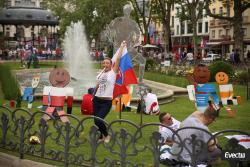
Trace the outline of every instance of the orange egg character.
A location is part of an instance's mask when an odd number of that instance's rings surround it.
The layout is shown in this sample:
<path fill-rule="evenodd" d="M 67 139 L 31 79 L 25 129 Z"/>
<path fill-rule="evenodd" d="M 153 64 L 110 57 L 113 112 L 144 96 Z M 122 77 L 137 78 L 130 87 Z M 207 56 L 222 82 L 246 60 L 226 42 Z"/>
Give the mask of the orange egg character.
<path fill-rule="evenodd" d="M 228 105 L 228 102 L 233 100 L 233 88 L 232 84 L 228 84 L 229 79 L 228 75 L 224 72 L 219 72 L 215 75 L 215 79 L 219 86 L 220 97 L 223 105 Z"/>
<path fill-rule="evenodd" d="M 220 85 L 227 84 L 228 84 L 229 79 L 228 75 L 224 72 L 218 72 L 215 77 L 216 82 Z"/>

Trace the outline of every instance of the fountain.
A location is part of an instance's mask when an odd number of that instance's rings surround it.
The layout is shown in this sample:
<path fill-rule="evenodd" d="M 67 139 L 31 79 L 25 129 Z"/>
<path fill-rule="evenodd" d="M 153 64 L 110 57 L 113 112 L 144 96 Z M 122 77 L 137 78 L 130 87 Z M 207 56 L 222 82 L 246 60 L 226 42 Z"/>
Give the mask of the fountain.
<path fill-rule="evenodd" d="M 70 74 L 71 77 L 77 80 L 77 84 L 83 84 L 87 87 L 93 87 L 95 84 L 95 76 L 96 76 L 92 67 L 92 63 L 90 57 L 88 43 L 85 33 L 85 28 L 81 21 L 76 22 L 78 23 L 71 23 L 71 24 L 67 29 L 65 34 L 65 38 L 63 43 L 64 47 L 64 57 L 65 65 Z"/>
<path fill-rule="evenodd" d="M 93 63 L 91 61 L 88 46 L 88 42 L 85 34 L 85 30 L 84 26 L 80 20 L 76 23 L 72 23 L 67 29 L 65 34 L 65 38 L 63 42 L 64 50 L 63 48 L 64 54 L 64 59 L 65 67 L 69 72 L 72 79 L 68 86 L 74 88 L 74 99 L 81 99 L 82 95 L 87 93 L 87 88 L 94 87 L 96 83 L 95 79 L 96 73 L 92 66 Z M 29 69 L 29 72 L 17 72 L 16 76 L 21 86 L 24 87 L 30 86 L 32 77 L 35 74 L 37 74 L 37 70 L 33 71 Z M 49 76 L 49 70 L 41 72 L 42 70 L 38 73 L 40 73 L 41 79 L 38 87 L 36 91 L 36 95 L 42 95 L 43 87 L 50 85 L 48 80 Z"/>

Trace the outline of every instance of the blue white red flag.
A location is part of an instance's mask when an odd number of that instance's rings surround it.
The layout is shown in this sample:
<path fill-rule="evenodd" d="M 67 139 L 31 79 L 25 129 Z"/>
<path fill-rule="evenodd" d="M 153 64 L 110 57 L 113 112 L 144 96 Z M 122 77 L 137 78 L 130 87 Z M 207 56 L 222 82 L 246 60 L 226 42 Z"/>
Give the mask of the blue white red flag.
<path fill-rule="evenodd" d="M 116 81 L 113 94 L 113 98 L 115 98 L 120 95 L 125 94 L 129 93 L 128 92 L 127 86 L 130 84 L 137 84 L 137 78 L 134 71 L 132 61 L 130 56 L 127 50 L 127 48 L 124 48 L 120 61 L 119 68 L 119 70 L 116 77 Z M 118 50 L 114 56 L 113 55 L 112 62 L 114 62 L 115 63 L 119 49 Z"/>

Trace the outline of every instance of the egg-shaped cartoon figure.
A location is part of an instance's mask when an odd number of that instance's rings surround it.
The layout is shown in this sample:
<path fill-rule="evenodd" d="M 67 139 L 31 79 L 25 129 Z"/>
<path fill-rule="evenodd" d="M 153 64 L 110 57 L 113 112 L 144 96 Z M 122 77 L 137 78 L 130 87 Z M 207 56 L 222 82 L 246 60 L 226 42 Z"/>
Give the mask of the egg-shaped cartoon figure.
<path fill-rule="evenodd" d="M 221 99 L 223 105 L 227 105 L 231 103 L 233 103 L 233 88 L 232 84 L 228 84 L 229 79 L 228 75 L 224 72 L 219 72 L 215 75 L 215 79 L 219 86 L 220 95 Z M 236 103 L 235 101 L 234 103 Z"/>
<path fill-rule="evenodd" d="M 210 76 L 210 72 L 207 66 L 201 64 L 197 66 L 194 69 L 193 75 L 194 77 L 194 81 L 198 84 L 204 84 L 208 82 L 209 82 Z"/>
<path fill-rule="evenodd" d="M 38 86 L 40 80 L 40 76 L 38 75 L 34 75 L 36 76 L 33 76 L 31 83 L 31 87 L 28 87 L 24 88 L 22 99 L 23 100 L 28 102 L 28 109 L 31 109 L 32 108 L 32 104 L 34 100 L 34 97 L 35 91 Z"/>
<path fill-rule="evenodd" d="M 45 86 L 43 90 L 43 104 L 45 111 L 46 112 L 51 115 L 55 116 L 59 116 L 60 118 L 63 122 L 67 122 L 69 121 L 67 117 L 65 116 L 60 116 L 65 114 L 65 113 L 63 109 L 65 101 L 66 99 L 67 101 L 67 113 L 71 115 L 73 100 L 73 88 L 69 87 L 65 87 L 70 81 L 70 77 L 69 72 L 62 68 L 55 68 L 50 72 L 49 79 L 52 86 Z M 45 114 L 43 118 L 46 120 L 50 118 L 46 115 Z"/>
<path fill-rule="evenodd" d="M 49 77 L 49 80 L 52 85 L 52 86 L 57 87 L 64 87 L 69 84 L 70 80 L 70 76 L 68 72 L 69 71 L 64 70 L 66 69 L 60 68 L 55 68 L 55 70 L 54 68 L 52 72 L 51 70 Z"/>
<path fill-rule="evenodd" d="M 208 83 L 210 78 L 210 72 L 207 66 L 202 64 L 198 64 L 194 69 L 194 71 L 192 77 L 189 77 L 189 81 L 190 79 L 193 83 L 193 86 L 190 86 L 190 84 L 187 88 L 189 93 L 189 97 L 191 101 L 193 98 L 196 103 L 197 110 L 200 111 L 204 112 L 205 110 L 208 106 L 209 105 L 208 103 L 211 99 L 217 105 L 219 105 L 219 98 L 216 93 L 215 85 L 213 84 Z M 190 90 L 190 88 L 192 88 L 195 90 Z"/>
<path fill-rule="evenodd" d="M 215 78 L 216 82 L 220 85 L 228 84 L 229 79 L 228 75 L 224 72 L 218 72 L 215 76 Z"/>

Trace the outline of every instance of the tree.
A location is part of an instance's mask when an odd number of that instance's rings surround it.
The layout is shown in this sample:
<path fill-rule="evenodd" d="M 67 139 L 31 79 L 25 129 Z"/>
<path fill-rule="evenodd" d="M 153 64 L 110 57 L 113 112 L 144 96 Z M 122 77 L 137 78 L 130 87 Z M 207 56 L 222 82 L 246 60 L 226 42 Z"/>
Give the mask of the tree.
<path fill-rule="evenodd" d="M 170 22 L 171 12 L 171 5 L 175 2 L 177 2 L 174 0 L 156 0 L 156 11 L 158 11 L 157 15 L 158 17 L 161 21 L 163 25 L 164 33 L 165 49 L 166 53 L 169 53 L 170 49 L 170 40 L 169 40 L 171 36 Z"/>
<path fill-rule="evenodd" d="M 4 0 L 0 0 L 0 10 L 4 7 L 5 1 Z"/>
<path fill-rule="evenodd" d="M 130 0 L 135 11 L 134 13 L 135 15 L 135 19 L 139 26 L 140 30 L 146 39 L 146 43 L 150 43 L 150 40 L 148 30 L 149 25 L 152 18 L 152 5 L 153 3 L 149 0 Z M 139 4 L 140 3 L 142 4 Z"/>
<path fill-rule="evenodd" d="M 98 42 L 100 37 L 100 33 L 104 30 L 106 25 L 110 23 L 113 18 L 123 15 L 122 12 L 123 5 L 127 3 L 122 0 L 106 0 L 104 1 L 96 0 L 45 0 L 42 2 L 57 15 L 60 19 L 60 27 L 61 35 L 63 35 L 66 30 L 66 27 L 70 25 L 71 22 L 75 22 L 79 20 L 83 20 L 82 21 L 85 26 L 86 33 L 89 40 L 90 42 L 93 38 L 94 39 Z"/>
<path fill-rule="evenodd" d="M 93 38 L 97 41 L 101 40 L 100 39 L 100 34 L 113 19 L 120 16 L 123 16 L 123 6 L 127 3 L 121 0 L 110 0 L 106 1 L 94 0 L 88 0 L 83 8 L 81 15 L 82 16 L 85 23 L 87 33 L 89 37 Z"/>
<path fill-rule="evenodd" d="M 197 24 L 198 20 L 202 18 L 203 14 L 203 10 L 205 3 L 203 0 L 180 0 L 178 3 L 180 6 L 181 11 L 180 9 L 179 18 L 180 16 L 182 21 L 187 20 L 189 20 L 192 26 L 193 36 L 192 38 L 194 50 L 194 57 L 196 58 L 198 54 L 198 45 L 197 28 Z"/>
<path fill-rule="evenodd" d="M 241 58 L 239 59 L 243 60 L 243 34 L 242 25 L 243 19 L 242 15 L 245 10 L 249 8 L 250 8 L 250 2 L 249 0 L 223 0 L 226 1 L 227 9 L 227 13 L 225 16 L 212 13 L 209 7 L 212 2 L 210 1 L 212 0 L 205 0 L 206 4 L 205 7 L 208 15 L 215 18 L 220 19 L 226 20 L 233 24 L 233 28 L 234 36 L 233 35 L 234 41 L 234 48 L 239 50 Z M 234 14 L 231 17 L 229 13 L 230 9 L 230 2 L 233 1 L 234 6 L 233 7 Z"/>
<path fill-rule="evenodd" d="M 41 3 L 41 4 L 43 7 L 51 10 L 55 16 L 58 16 L 59 20 L 59 22 L 60 32 L 59 32 L 61 37 L 63 36 L 67 26 L 70 25 L 70 22 L 75 20 L 73 18 L 71 15 L 72 15 L 71 11 L 75 9 L 74 8 L 73 2 L 75 2 L 76 1 L 62 0 L 43 0 Z"/>

